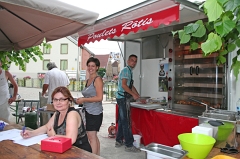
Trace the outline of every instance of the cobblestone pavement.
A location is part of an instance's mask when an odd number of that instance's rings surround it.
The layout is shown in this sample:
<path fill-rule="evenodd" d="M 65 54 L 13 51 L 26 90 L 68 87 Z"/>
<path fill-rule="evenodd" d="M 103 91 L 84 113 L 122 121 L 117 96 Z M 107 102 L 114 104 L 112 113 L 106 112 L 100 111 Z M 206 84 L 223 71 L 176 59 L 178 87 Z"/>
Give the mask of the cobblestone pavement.
<path fill-rule="evenodd" d="M 112 124 L 110 123 L 115 123 L 115 104 L 110 101 L 106 101 L 105 102 L 106 98 L 104 95 L 103 104 L 103 110 L 104 108 L 103 115 L 103 122 L 99 132 L 98 135 L 100 142 L 101 146 L 101 150 L 100 154 L 103 158 L 110 159 L 130 159 L 128 158 L 135 159 L 145 159 L 145 152 L 136 153 L 126 152 L 124 150 L 124 146 L 123 146 L 119 148 L 115 148 L 115 138 L 109 138 L 108 135 L 108 127 Z M 39 99 L 39 92 L 41 92 L 41 88 L 31 88 L 19 87 L 19 93 L 23 99 L 29 99 L 33 100 L 35 99 Z M 15 123 L 15 117 L 11 115 L 10 120 L 11 122 Z M 80 92 L 73 92 L 74 91 L 71 92 L 73 96 L 77 96 L 78 95 L 76 94 Z M 24 121 L 19 124 L 24 124 Z"/>

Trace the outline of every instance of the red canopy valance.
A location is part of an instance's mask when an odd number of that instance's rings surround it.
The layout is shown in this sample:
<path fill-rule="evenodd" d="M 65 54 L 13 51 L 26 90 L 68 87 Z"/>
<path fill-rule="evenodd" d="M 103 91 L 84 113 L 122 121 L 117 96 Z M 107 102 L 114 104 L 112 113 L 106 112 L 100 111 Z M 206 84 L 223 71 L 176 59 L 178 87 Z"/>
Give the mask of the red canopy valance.
<path fill-rule="evenodd" d="M 127 35 L 131 32 L 137 33 L 139 29 L 145 30 L 149 28 L 150 26 L 156 28 L 161 24 L 168 25 L 172 22 L 175 21 L 179 21 L 179 4 L 175 4 L 172 0 L 163 0 L 155 3 L 148 5 L 150 6 L 145 6 L 132 11 L 131 10 L 131 14 L 127 13 L 121 15 L 96 24 L 92 26 L 88 26 L 88 27 L 78 32 L 79 36 L 78 42 L 78 46 L 88 43 L 96 41 L 99 41 L 103 39 L 105 40 L 109 38 L 113 38 L 115 36 L 119 36 L 123 34 Z M 140 17 L 139 17 L 142 13 L 144 15 Z M 124 22 L 124 19 L 128 19 L 126 20 Z M 139 14 L 136 13 L 139 12 Z"/>

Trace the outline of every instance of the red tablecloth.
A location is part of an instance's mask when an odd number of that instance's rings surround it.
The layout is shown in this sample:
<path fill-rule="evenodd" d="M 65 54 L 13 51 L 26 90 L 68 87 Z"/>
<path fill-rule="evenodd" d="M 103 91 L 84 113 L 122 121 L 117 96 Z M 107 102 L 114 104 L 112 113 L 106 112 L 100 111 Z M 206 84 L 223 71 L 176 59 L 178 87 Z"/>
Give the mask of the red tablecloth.
<path fill-rule="evenodd" d="M 153 110 L 148 110 L 136 108 L 132 107 L 131 110 L 132 130 L 133 134 L 138 134 L 142 136 L 141 141 L 142 144 L 147 145 L 152 142 L 154 142 L 165 145 L 169 146 L 173 146 L 180 143 L 179 142 L 177 136 L 183 133 L 187 133 L 191 132 L 193 127 L 198 126 L 198 119 L 184 116 L 182 116 L 171 114 L 161 112 L 157 112 Z M 116 104 L 116 126 L 117 128 L 118 111 L 118 107 Z"/>

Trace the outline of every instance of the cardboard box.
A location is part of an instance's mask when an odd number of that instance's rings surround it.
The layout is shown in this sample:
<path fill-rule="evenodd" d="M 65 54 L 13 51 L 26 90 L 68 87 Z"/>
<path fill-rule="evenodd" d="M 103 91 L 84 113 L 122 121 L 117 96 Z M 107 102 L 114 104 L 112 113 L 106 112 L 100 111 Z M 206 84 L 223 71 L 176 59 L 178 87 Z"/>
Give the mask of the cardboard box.
<path fill-rule="evenodd" d="M 52 111 L 56 111 L 56 110 L 53 105 L 54 104 L 47 104 L 47 109 L 45 110 Z"/>
<path fill-rule="evenodd" d="M 71 139 L 70 138 L 60 137 L 53 136 L 48 138 L 47 138 L 43 140 L 41 140 L 41 150 L 44 151 L 48 151 L 53 152 L 62 153 L 66 151 L 72 147 Z"/>

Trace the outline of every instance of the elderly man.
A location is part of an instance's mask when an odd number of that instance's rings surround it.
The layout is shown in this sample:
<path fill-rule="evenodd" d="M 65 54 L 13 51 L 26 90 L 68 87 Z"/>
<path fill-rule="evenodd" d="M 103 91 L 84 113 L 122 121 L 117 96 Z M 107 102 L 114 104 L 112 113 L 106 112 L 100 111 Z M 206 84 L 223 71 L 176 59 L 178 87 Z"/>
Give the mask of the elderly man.
<path fill-rule="evenodd" d="M 12 74 L 8 71 L 6 71 L 1 68 L 2 64 L 0 60 L 0 118 L 5 119 L 7 121 L 8 121 L 10 112 L 9 111 L 9 105 L 16 100 L 16 98 L 18 91 L 18 87 L 14 79 L 13 78 Z M 14 91 L 12 97 L 10 98 L 8 83 L 8 80 L 12 83 Z"/>
<path fill-rule="evenodd" d="M 47 65 L 47 67 L 49 71 L 45 74 L 43 87 L 42 92 L 42 96 L 44 96 L 45 95 L 47 90 L 48 90 L 48 99 L 47 103 L 51 103 L 51 95 L 55 88 L 60 87 L 58 86 L 63 86 L 67 87 L 69 84 L 70 83 L 68 77 L 64 71 L 59 70 L 54 62 L 49 62 Z"/>

